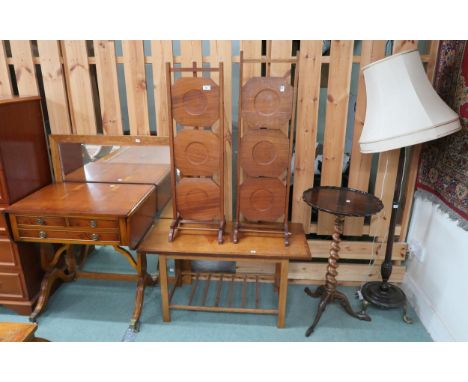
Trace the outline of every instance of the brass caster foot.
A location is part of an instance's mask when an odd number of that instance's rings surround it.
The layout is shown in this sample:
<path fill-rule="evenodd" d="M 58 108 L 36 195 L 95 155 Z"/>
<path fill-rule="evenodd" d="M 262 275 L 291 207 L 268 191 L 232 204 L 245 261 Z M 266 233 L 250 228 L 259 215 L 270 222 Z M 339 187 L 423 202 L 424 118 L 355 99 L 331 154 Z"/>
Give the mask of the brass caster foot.
<path fill-rule="evenodd" d="M 363 298 L 361 305 L 361 311 L 358 313 L 361 315 L 366 315 L 367 317 L 367 309 L 369 305 L 369 303 L 365 300 Z M 369 320 L 370 322 L 370 319 Z"/>
<path fill-rule="evenodd" d="M 364 314 L 361 310 L 361 312 L 357 312 L 356 315 L 356 316 L 359 320 L 368 321 L 368 322 L 372 321 L 371 317 L 364 312 Z"/>
<path fill-rule="evenodd" d="M 130 330 L 136 333 L 139 332 L 140 328 L 140 321 L 131 320 L 129 327 Z"/>
<path fill-rule="evenodd" d="M 407 307 L 406 304 L 403 308 L 403 314 L 402 318 L 405 323 L 408 324 L 413 324 L 413 320 L 409 317 L 407 315 Z"/>

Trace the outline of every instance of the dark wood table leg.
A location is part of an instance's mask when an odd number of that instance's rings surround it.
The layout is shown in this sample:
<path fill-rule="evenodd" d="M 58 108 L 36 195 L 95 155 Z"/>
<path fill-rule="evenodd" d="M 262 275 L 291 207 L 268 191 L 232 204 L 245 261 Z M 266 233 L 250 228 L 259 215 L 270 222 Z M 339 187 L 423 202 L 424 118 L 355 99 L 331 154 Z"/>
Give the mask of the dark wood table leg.
<path fill-rule="evenodd" d="M 73 261 L 72 247 L 69 243 L 60 247 L 55 253 L 51 261 L 48 263 L 46 273 L 43 278 L 41 285 L 40 294 L 35 308 L 28 320 L 35 323 L 39 314 L 44 310 L 50 296 L 55 281 L 60 280 L 67 282 L 71 281 L 75 278 L 76 270 Z M 61 260 L 64 253 L 66 257 L 65 265 L 61 265 Z"/>
<path fill-rule="evenodd" d="M 353 311 L 346 295 L 336 289 L 337 282 L 336 280 L 339 256 L 341 236 L 343 229 L 344 217 L 336 215 L 335 220 L 334 232 L 332 236 L 332 243 L 331 243 L 326 276 L 326 284 L 319 286 L 313 293 L 309 288 L 305 288 L 305 293 L 313 298 L 320 298 L 320 300 L 313 324 L 308 328 L 305 335 L 310 336 L 313 332 L 320 319 L 322 314 L 325 310 L 327 304 L 336 300 L 340 303 L 346 312 L 353 317 L 361 320 L 370 321 L 370 317 L 362 311 L 358 313 Z"/>

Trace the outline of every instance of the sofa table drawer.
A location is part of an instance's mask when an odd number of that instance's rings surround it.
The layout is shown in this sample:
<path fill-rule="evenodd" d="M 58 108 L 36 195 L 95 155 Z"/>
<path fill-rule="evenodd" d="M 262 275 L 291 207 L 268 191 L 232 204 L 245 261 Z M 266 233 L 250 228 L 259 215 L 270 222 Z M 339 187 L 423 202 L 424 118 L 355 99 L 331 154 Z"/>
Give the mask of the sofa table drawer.
<path fill-rule="evenodd" d="M 23 290 L 21 284 L 21 278 L 19 273 L 0 273 L 0 297 L 19 298 L 23 297 Z"/>
<path fill-rule="evenodd" d="M 66 227 L 66 219 L 62 217 L 38 216 L 16 216 L 17 224 L 23 226 L 27 225 L 28 226 L 37 226 L 58 227 Z"/>
<path fill-rule="evenodd" d="M 70 227 L 93 228 L 101 229 L 102 228 L 119 228 L 119 223 L 117 219 L 104 219 L 82 218 L 68 218 L 68 223 Z"/>
<path fill-rule="evenodd" d="M 13 266 L 17 265 L 16 263 L 14 250 L 12 242 L 9 239 L 5 238 L 0 238 L 0 266 Z"/>
<path fill-rule="evenodd" d="M 68 240 L 83 243 L 95 242 L 104 243 L 120 243 L 120 236 L 118 232 L 88 232 L 64 230 L 58 230 L 46 229 L 42 230 L 36 229 L 26 229 L 20 228 L 18 231 L 18 235 L 20 239 L 36 239 L 39 241 L 48 241 L 52 242 L 57 241 L 66 241 Z"/>

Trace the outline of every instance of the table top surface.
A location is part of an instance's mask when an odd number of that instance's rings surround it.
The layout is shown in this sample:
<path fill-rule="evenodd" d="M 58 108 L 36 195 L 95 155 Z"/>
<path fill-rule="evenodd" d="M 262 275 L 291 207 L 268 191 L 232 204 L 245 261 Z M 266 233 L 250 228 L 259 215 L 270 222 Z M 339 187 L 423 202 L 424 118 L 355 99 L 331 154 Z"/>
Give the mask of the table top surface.
<path fill-rule="evenodd" d="M 37 324 L 33 323 L 16 323 L 0 322 L 0 342 L 23 342 L 29 340 L 33 337 L 34 333 L 37 329 Z"/>
<path fill-rule="evenodd" d="M 155 190 L 155 185 L 136 184 L 80 183 L 67 182 L 51 184 L 37 191 L 12 205 L 5 210 L 9 213 L 20 214 L 61 215 L 100 215 L 125 217 L 130 215 L 136 208 L 149 194 Z"/>
<path fill-rule="evenodd" d="M 289 246 L 285 247 L 283 236 L 279 234 L 266 236 L 265 235 L 240 232 L 239 242 L 235 244 L 231 241 L 232 223 L 225 224 L 224 243 L 218 245 L 216 231 L 205 231 L 179 230 L 176 234 L 173 242 L 168 242 L 168 233 L 172 219 L 159 219 L 148 233 L 137 249 L 142 252 L 165 255 L 186 255 L 217 258 L 224 257 L 236 257 L 273 259 L 292 259 L 305 260 L 311 258 L 310 250 L 301 224 L 291 223 L 289 229 L 292 234 Z"/>
<path fill-rule="evenodd" d="M 328 186 L 321 186 L 308 189 L 303 194 L 303 200 L 312 207 L 335 215 L 350 216 L 355 216 L 360 217 L 373 215 L 378 212 L 383 208 L 383 204 L 378 198 L 371 194 L 361 191 L 349 188 Z"/>

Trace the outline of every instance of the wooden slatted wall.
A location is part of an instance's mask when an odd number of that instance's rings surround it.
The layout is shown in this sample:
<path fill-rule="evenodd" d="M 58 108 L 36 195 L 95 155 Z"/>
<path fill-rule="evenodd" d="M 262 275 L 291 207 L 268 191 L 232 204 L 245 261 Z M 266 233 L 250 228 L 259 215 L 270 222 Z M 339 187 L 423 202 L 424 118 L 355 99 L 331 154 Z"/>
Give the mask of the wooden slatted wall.
<path fill-rule="evenodd" d="M 165 62 L 184 66 L 201 65 L 215 66 L 224 61 L 226 152 L 226 204 L 227 218 L 232 219 L 232 152 L 231 141 L 233 113 L 232 105 L 238 101 L 232 98 L 233 87 L 238 87 L 238 82 L 232 78 L 233 68 L 239 61 L 239 55 L 233 54 L 231 41 L 212 41 L 208 42 L 209 54 L 204 56 L 203 41 L 187 40 L 179 42 L 180 53 L 175 55 L 175 43 L 171 41 L 151 41 L 148 45 L 150 54 L 142 40 L 117 42 L 109 40 L 75 41 L 0 41 L 0 96 L 11 96 L 16 90 L 19 95 L 36 95 L 41 91 L 46 104 L 50 131 L 57 134 L 97 134 L 124 135 L 124 112 L 128 114 L 129 134 L 152 135 L 150 113 L 154 103 L 157 136 L 168 136 Z M 373 155 L 360 154 L 358 141 L 364 122 L 366 103 L 364 79 L 360 72 L 357 82 L 357 98 L 353 123 L 348 123 L 353 65 L 363 66 L 385 56 L 386 41 L 361 41 L 360 54 L 356 54 L 356 42 L 332 40 L 329 54 L 322 53 L 323 41 L 304 41 L 300 42 L 294 174 L 292 197 L 292 221 L 302 223 L 309 234 L 330 235 L 333 220 L 326 213 L 320 213 L 317 220 L 311 221 L 311 210 L 302 200 L 302 192 L 314 184 L 314 162 L 319 134 L 319 125 L 321 86 L 327 82 L 323 139 L 323 158 L 319 184 L 341 186 L 343 181 L 342 171 L 346 132 L 352 129 L 352 142 L 348 186 L 366 191 L 374 184 L 374 193 L 384 201 L 385 209 L 368 222 L 361 218 L 346 218 L 344 230 L 346 236 L 365 237 L 366 241 L 343 240 L 342 258 L 366 261 L 374 257 L 379 264 L 383 258 L 398 158 L 398 151 L 380 154 L 375 158 L 377 170 L 372 172 Z M 408 226 L 420 147 L 416 145 L 409 160 L 403 212 L 396 234 L 401 237 L 394 250 L 394 261 L 403 261 L 406 249 L 405 239 Z M 359 281 L 374 276 L 375 271 L 361 264 L 341 264 L 342 281 Z M 321 281 L 323 264 L 296 264 L 290 276 L 296 279 Z M 275 58 L 292 58 L 293 40 L 265 41 L 265 54 Z M 329 241 L 321 236 L 308 240 L 314 258 L 327 258 Z M 245 58 L 260 58 L 262 54 L 262 41 L 239 41 Z M 433 77 L 438 45 L 436 41 L 431 41 L 427 52 L 422 52 L 422 59 L 427 65 L 428 77 Z M 415 40 L 393 41 L 393 53 L 417 47 Z M 245 64 L 244 69 L 244 80 L 261 74 L 261 64 Z M 271 75 L 282 75 L 290 68 L 289 64 L 271 64 Z M 394 281 L 400 281 L 405 269 L 396 267 Z M 123 65 L 124 85 L 118 75 L 118 65 Z M 122 46 L 122 55 L 116 55 L 116 46 Z M 147 77 L 149 64 L 152 75 L 152 84 Z"/>

